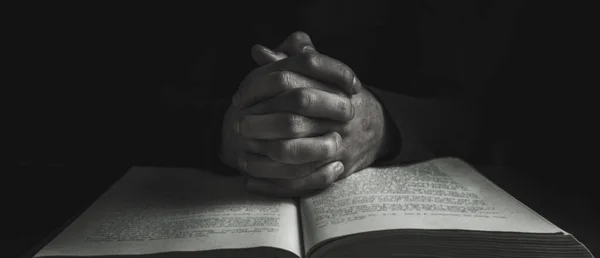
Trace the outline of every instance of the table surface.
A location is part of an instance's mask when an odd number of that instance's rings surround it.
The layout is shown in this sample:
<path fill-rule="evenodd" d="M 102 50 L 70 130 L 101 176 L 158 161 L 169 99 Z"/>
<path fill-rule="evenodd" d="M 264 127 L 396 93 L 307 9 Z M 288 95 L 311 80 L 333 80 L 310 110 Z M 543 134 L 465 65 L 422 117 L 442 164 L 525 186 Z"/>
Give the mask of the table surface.
<path fill-rule="evenodd" d="M 11 196 L 8 209 L 13 211 L 11 221 L 15 222 L 10 224 L 2 242 L 6 245 L 3 249 L 8 251 L 8 257 L 21 257 L 26 253 L 42 243 L 69 220 L 85 209 L 127 170 L 129 166 L 98 166 L 93 168 L 29 167 L 18 167 L 17 172 L 11 180 L 18 186 L 25 186 L 20 188 L 30 190 L 17 192 Z M 549 187 L 541 187 L 530 180 L 515 176 L 516 172 L 510 169 L 501 167 L 479 167 L 477 168 L 498 185 L 544 217 L 564 230 L 574 235 L 577 239 L 588 247 L 593 254 L 600 253 L 600 229 L 599 212 L 592 198 L 583 197 L 573 192 Z"/>

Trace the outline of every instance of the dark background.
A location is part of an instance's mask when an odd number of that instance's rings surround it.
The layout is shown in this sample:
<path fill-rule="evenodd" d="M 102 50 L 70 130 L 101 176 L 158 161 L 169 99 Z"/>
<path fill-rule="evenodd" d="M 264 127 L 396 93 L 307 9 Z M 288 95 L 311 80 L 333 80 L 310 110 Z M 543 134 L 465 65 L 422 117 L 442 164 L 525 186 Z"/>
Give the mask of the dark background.
<path fill-rule="evenodd" d="M 259 43 L 274 47 L 295 27 L 277 27 L 277 19 L 290 19 L 284 12 L 263 11 L 251 13 L 253 5 L 223 2 L 214 7 L 110 6 L 40 4 L 12 8 L 14 17 L 8 24 L 6 41 L 13 44 L 4 50 L 11 56 L 5 84 L 9 133 L 7 137 L 9 160 L 4 171 L 3 190 L 8 206 L 3 213 L 9 217 L 2 241 L 12 255 L 27 249 L 78 211 L 85 208 L 132 164 L 181 165 L 175 154 L 170 157 L 150 153 L 152 139 L 162 136 L 149 133 L 144 129 L 150 124 L 160 127 L 160 108 L 154 103 L 168 103 L 180 93 L 190 99 L 214 99 L 230 95 L 236 88 L 208 87 L 206 82 L 219 81 L 224 84 L 237 85 L 245 73 L 230 74 L 226 68 L 232 61 L 238 67 L 252 68 L 249 52 L 250 45 Z M 596 87 L 597 61 L 594 54 L 592 15 L 585 14 L 589 7 L 528 2 L 518 12 L 507 61 L 498 66 L 488 82 L 493 93 L 486 102 L 485 137 L 481 139 L 487 151 L 472 162 L 487 166 L 511 167 L 511 172 L 490 170 L 489 176 L 531 207 L 577 237 L 596 253 L 598 249 L 597 194 L 597 132 L 595 124 L 598 120 Z M 254 42 L 253 31 L 242 29 L 251 18 L 270 25 L 274 36 L 265 38 L 268 42 Z M 228 54 L 217 57 L 215 65 L 203 64 L 201 60 L 216 60 L 202 55 L 211 47 Z M 194 69 L 215 69 L 202 74 L 212 74 L 212 78 L 194 77 Z M 502 142 L 502 159 L 494 159 L 493 148 Z M 374 41 L 370 47 L 390 48 L 389 43 Z M 399 10 L 407 23 L 411 12 Z M 263 6 L 278 6 L 274 1 Z"/>

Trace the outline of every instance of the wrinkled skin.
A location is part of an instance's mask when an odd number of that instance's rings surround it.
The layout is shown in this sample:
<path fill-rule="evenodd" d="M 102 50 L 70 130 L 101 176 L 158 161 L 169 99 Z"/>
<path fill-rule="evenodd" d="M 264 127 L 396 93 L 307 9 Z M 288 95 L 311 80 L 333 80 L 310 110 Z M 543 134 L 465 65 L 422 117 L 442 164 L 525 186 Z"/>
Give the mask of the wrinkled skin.
<path fill-rule="evenodd" d="M 300 32 L 292 35 L 273 51 L 258 45 L 252 48 L 252 56 L 260 66 L 248 74 L 235 95 L 223 121 L 221 157 L 224 162 L 248 176 L 248 190 L 269 195 L 291 197 L 302 196 L 327 187 L 336 181 L 368 166 L 385 153 L 386 132 L 383 109 L 377 99 L 363 86 L 349 67 L 338 61 L 317 52 L 308 36 Z"/>

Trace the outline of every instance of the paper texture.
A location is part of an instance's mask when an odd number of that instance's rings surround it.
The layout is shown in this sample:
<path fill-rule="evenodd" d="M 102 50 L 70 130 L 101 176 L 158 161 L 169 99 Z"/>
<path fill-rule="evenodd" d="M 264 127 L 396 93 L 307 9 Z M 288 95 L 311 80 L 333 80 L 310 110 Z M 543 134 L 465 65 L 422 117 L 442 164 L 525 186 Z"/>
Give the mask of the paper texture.
<path fill-rule="evenodd" d="M 301 210 L 304 233 L 305 249 L 309 250 L 314 244 L 327 239 L 355 233 L 389 229 L 448 229 L 523 232 L 554 233 L 562 231 L 536 214 L 505 192 L 496 186 L 461 160 L 449 158 L 445 158 L 406 167 L 368 168 L 340 181 L 321 193 L 301 200 Z"/>
<path fill-rule="evenodd" d="M 36 256 L 71 255 L 76 256 L 138 254 L 144 254 L 177 251 L 195 251 L 228 248 L 241 248 L 265 246 L 276 247 L 291 251 L 301 257 L 301 252 L 297 208 L 293 200 L 270 199 L 245 192 L 244 182 L 242 177 L 227 177 L 193 169 L 168 168 L 134 167 L 90 208 L 62 233 L 39 252 Z"/>

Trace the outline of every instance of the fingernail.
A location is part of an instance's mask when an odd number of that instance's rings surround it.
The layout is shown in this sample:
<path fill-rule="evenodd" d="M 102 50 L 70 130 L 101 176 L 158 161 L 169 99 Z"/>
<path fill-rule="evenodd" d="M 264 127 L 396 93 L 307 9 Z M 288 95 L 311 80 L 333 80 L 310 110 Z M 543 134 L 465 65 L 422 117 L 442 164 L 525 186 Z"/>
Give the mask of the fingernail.
<path fill-rule="evenodd" d="M 284 59 L 288 57 L 285 53 L 275 53 L 275 54 L 279 60 Z"/>
<path fill-rule="evenodd" d="M 338 162 L 335 162 L 334 166 L 334 170 L 339 171 L 337 172 L 342 171 L 343 171 L 344 167 L 343 163 L 340 161 L 336 161 Z"/>
<path fill-rule="evenodd" d="M 316 52 L 316 50 L 311 46 L 307 46 L 309 45 L 305 46 L 301 49 L 301 52 Z"/>
<path fill-rule="evenodd" d="M 232 100 L 232 105 L 233 103 L 234 107 L 239 107 L 240 103 L 238 102 L 240 102 L 239 98 L 239 94 L 237 93 L 235 93 Z"/>
<path fill-rule="evenodd" d="M 235 121 L 234 120 L 233 127 L 234 132 L 239 133 L 240 131 L 240 126 L 239 121 Z"/>
<path fill-rule="evenodd" d="M 335 168 L 335 172 L 336 176 L 335 177 L 335 181 L 339 180 L 345 172 L 345 168 L 342 162 L 340 161 L 338 161 Z"/>
<path fill-rule="evenodd" d="M 333 133 L 337 136 L 334 137 L 337 139 L 335 139 L 337 147 L 338 152 L 342 147 L 342 138 L 340 134 L 338 133 Z"/>
<path fill-rule="evenodd" d="M 345 171 L 345 168 L 342 162 L 340 161 L 337 162 L 335 169 L 335 181 L 339 180 L 347 176 L 348 175 L 344 175 Z"/>
<path fill-rule="evenodd" d="M 262 50 L 267 53 L 270 54 L 274 55 L 275 53 L 270 49 L 264 46 L 262 46 Z"/>
<path fill-rule="evenodd" d="M 352 88 L 353 94 L 359 93 L 358 92 L 358 80 L 356 76 L 354 74 L 352 84 Z"/>

